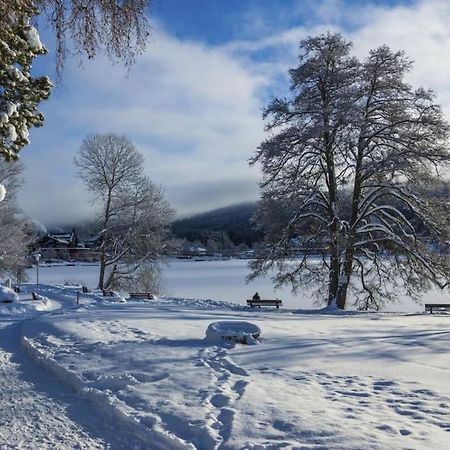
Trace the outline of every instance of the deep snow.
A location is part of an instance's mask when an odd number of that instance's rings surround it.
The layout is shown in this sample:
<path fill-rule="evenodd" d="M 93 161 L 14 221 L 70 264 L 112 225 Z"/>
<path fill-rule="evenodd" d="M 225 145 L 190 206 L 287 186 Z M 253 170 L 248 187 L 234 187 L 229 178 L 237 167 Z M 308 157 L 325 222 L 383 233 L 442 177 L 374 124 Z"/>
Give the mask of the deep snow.
<path fill-rule="evenodd" d="M 7 386 L 16 389 L 0 401 L 1 410 L 11 408 L 7 401 L 23 397 L 30 407 L 14 406 L 19 418 L 27 423 L 24 430 L 15 425 L 13 438 L 14 414 L 8 413 L 9 420 L 0 425 L 0 448 L 6 435 L 20 448 L 30 439 L 35 439 L 28 448 L 44 448 L 35 443 L 43 442 L 50 448 L 83 448 L 143 448 L 254 449 L 297 448 L 330 449 L 385 449 L 422 448 L 447 449 L 450 438 L 450 353 L 450 314 L 328 313 L 266 309 L 256 310 L 220 302 L 167 298 L 150 302 L 134 301 L 123 304 L 105 299 L 94 293 L 81 296 L 81 305 L 76 305 L 76 287 L 41 286 L 38 291 L 62 308 L 1 329 L 3 359 L 17 364 L 8 372 L 8 364 L 2 366 Z M 261 328 L 261 341 L 255 345 L 212 342 L 204 337 L 211 322 L 249 321 Z M 36 436 L 47 436 L 47 441 L 37 441 L 34 437 L 32 423 L 36 423 Z M 42 405 L 41 413 L 33 415 L 33 408 Z"/>

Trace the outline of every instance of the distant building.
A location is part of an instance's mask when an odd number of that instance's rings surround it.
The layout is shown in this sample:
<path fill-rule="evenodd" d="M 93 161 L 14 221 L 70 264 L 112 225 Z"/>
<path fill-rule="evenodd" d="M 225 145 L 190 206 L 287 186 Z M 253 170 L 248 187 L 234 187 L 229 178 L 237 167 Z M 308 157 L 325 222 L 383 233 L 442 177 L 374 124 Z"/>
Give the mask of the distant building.
<path fill-rule="evenodd" d="M 71 233 L 49 233 L 39 240 L 39 245 L 42 248 L 62 249 L 77 248 L 79 245 L 79 240 L 74 228 Z"/>
<path fill-rule="evenodd" d="M 39 251 L 39 252 L 44 260 L 59 259 L 67 260 L 74 259 L 93 259 L 95 255 L 81 243 L 74 228 L 71 233 L 49 233 L 38 240 L 33 251 Z"/>

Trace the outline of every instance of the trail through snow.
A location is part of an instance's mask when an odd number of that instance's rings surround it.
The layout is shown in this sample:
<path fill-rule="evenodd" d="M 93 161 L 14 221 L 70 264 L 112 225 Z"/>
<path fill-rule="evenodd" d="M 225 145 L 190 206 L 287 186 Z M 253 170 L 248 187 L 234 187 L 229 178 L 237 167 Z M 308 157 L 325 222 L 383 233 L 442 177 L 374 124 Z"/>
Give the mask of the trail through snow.
<path fill-rule="evenodd" d="M 31 363 L 20 347 L 19 342 L 19 324 L 14 323 L 0 329 L 0 408 L 1 412 L 0 433 L 0 449 L 57 449 L 61 448 L 84 449 L 104 449 L 108 441 L 97 432 L 94 436 L 91 424 L 92 414 L 87 414 L 82 401 L 75 392 L 71 392 L 55 379 L 42 369 Z"/>
<path fill-rule="evenodd" d="M 113 450 L 138 449 L 148 449 L 149 445 L 135 433 L 110 416 L 77 391 L 71 388 L 50 371 L 36 363 L 26 352 L 21 344 L 22 322 L 18 317 L 0 317 L 0 450 L 13 449 L 31 449 L 35 450 L 58 449 L 109 449 Z"/>

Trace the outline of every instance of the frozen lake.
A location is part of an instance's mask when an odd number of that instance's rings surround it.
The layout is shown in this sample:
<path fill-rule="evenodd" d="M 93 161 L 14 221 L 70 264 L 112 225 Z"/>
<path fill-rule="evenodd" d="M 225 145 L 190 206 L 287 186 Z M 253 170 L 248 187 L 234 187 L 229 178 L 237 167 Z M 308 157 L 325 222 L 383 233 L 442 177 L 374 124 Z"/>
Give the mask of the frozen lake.
<path fill-rule="evenodd" d="M 283 306 L 290 308 L 315 308 L 314 299 L 308 297 L 307 292 L 301 291 L 295 295 L 287 288 L 275 290 L 269 277 L 257 279 L 247 284 L 245 279 L 249 272 L 247 265 L 248 261 L 244 260 L 205 261 L 178 260 L 170 260 L 168 265 L 163 267 L 163 281 L 164 295 L 176 297 L 210 299 L 228 301 L 241 304 L 245 304 L 247 298 L 251 298 L 255 291 L 259 292 L 261 298 L 279 298 L 283 300 Z M 95 288 L 98 280 L 98 265 L 76 265 L 74 266 L 66 266 L 40 267 L 40 281 L 45 284 L 78 283 L 83 284 L 91 288 Z M 399 303 L 389 306 L 388 311 L 423 311 L 423 306 L 416 304 L 409 299 L 405 298 Z M 431 302 L 450 302 L 448 291 L 444 293 L 434 291 L 424 295 L 424 301 Z M 28 270 L 30 281 L 34 282 L 36 278 L 36 268 Z"/>

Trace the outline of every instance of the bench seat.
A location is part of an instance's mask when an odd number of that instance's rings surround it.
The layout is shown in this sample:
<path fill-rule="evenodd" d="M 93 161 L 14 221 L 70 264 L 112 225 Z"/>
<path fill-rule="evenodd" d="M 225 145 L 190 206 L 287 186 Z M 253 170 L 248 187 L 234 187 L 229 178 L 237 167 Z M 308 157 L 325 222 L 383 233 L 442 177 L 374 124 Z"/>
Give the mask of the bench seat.
<path fill-rule="evenodd" d="M 425 304 L 425 311 L 429 311 L 432 315 L 433 311 L 433 310 L 438 311 L 450 311 L 450 303 L 445 304 L 429 303 L 427 304 Z"/>
<path fill-rule="evenodd" d="M 154 294 L 149 292 L 133 292 L 131 293 L 130 294 L 130 298 L 143 298 L 148 299 L 150 300 L 155 298 Z"/>
<path fill-rule="evenodd" d="M 257 300 L 251 299 L 247 299 L 247 305 L 253 308 L 254 307 L 259 306 L 257 307 L 266 306 L 276 306 L 277 310 L 282 304 L 282 300 L 276 299 L 261 299 Z"/>

